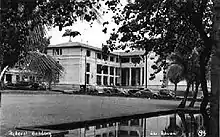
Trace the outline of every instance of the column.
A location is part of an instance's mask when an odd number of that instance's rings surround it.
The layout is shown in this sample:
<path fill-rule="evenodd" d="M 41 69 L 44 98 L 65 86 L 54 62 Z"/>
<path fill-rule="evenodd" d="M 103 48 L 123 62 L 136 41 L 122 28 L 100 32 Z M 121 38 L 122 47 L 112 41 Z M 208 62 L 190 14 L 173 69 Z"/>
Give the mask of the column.
<path fill-rule="evenodd" d="M 140 67 L 140 85 L 142 86 L 143 85 L 142 80 L 142 69 L 144 68 Z"/>
<path fill-rule="evenodd" d="M 108 67 L 108 72 L 107 77 L 108 75 L 107 81 L 107 85 L 110 85 L 110 66 L 106 66 Z"/>
<path fill-rule="evenodd" d="M 129 86 L 131 86 L 132 74 L 131 76 L 132 72 L 132 68 L 129 68 Z"/>
<path fill-rule="evenodd" d="M 114 67 L 114 71 L 113 80 L 113 85 L 116 86 L 116 80 L 115 82 L 116 74 L 116 67 Z"/>

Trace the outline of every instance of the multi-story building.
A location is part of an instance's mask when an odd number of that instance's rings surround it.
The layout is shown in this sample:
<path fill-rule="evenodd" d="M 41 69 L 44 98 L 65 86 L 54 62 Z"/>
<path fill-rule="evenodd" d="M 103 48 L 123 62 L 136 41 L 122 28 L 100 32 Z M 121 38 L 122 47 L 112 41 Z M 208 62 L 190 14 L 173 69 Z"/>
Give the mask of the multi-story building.
<path fill-rule="evenodd" d="M 161 86 L 163 77 L 162 73 L 157 76 L 155 80 L 149 81 L 150 73 L 154 72 L 150 65 L 154 63 L 149 57 L 146 61 L 146 56 L 144 56 L 144 51 L 140 50 L 137 50 L 129 52 L 111 52 L 109 55 L 108 60 L 102 60 L 102 49 L 85 44 L 77 42 L 69 42 L 55 45 L 50 45 L 47 50 L 47 54 L 52 56 L 64 67 L 65 71 L 59 79 L 58 85 L 62 85 L 78 87 L 81 85 L 93 85 L 120 86 L 129 88 L 136 87 L 143 87 L 147 84 L 149 86 Z"/>

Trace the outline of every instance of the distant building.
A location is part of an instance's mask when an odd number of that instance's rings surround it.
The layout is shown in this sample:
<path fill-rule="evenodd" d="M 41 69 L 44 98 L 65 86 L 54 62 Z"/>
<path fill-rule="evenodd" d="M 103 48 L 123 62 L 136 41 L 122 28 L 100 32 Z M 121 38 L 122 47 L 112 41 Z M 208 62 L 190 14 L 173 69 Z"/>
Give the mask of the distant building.
<path fill-rule="evenodd" d="M 69 42 L 55 45 L 50 45 L 47 50 L 47 54 L 52 56 L 56 60 L 64 67 L 65 71 L 63 75 L 59 79 L 57 85 L 64 85 L 72 87 L 78 87 L 81 85 L 96 85 L 115 86 L 119 86 L 128 88 L 145 87 L 145 85 L 156 87 L 161 87 L 162 83 L 163 75 L 161 71 L 158 75 L 154 80 L 150 81 L 149 79 L 150 75 L 154 70 L 150 68 L 153 63 L 153 59 L 152 61 L 149 56 L 146 63 L 144 54 L 145 52 L 141 50 L 137 50 L 126 53 L 127 52 L 111 52 L 109 56 L 108 60 L 104 61 L 102 58 L 102 49 L 85 44 L 77 42 Z"/>

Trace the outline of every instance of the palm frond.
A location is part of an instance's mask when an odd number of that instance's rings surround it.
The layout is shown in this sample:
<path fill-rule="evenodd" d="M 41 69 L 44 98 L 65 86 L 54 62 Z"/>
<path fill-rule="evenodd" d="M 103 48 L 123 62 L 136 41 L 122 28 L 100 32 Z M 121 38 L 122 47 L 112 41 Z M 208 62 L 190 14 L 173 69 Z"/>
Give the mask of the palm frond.
<path fill-rule="evenodd" d="M 55 81 L 57 76 L 62 74 L 64 70 L 64 68 L 55 60 L 50 56 L 46 54 L 34 51 L 30 51 L 27 56 L 23 59 L 24 63 L 24 68 L 28 70 L 30 70 L 37 73 L 38 75 L 42 76 L 45 80 L 50 81 Z"/>
<path fill-rule="evenodd" d="M 80 32 L 76 31 L 72 31 L 71 29 L 66 29 L 64 35 L 63 33 L 62 37 L 69 36 L 74 38 L 75 37 L 78 35 L 81 35 Z"/>

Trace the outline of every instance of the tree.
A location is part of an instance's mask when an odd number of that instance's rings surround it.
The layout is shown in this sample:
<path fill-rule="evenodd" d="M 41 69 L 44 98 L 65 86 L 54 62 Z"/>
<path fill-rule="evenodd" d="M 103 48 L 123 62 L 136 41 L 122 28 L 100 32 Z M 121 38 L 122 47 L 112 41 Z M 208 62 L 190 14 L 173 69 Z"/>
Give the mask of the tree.
<path fill-rule="evenodd" d="M 166 1 L 154 0 L 155 1 L 150 0 L 146 1 L 142 0 L 136 0 L 127 4 L 121 12 L 119 10 L 116 14 L 114 18 L 116 24 L 121 25 L 118 30 L 112 33 L 111 38 L 108 42 L 109 47 L 118 47 L 115 45 L 115 41 L 121 42 L 120 47 L 124 43 L 129 43 L 128 46 L 131 47 L 140 47 L 146 50 L 146 54 L 150 51 L 152 51 L 159 55 L 159 59 L 155 62 L 161 62 L 156 64 L 158 69 L 158 70 L 166 66 L 166 59 L 173 51 L 177 50 L 182 54 L 184 58 L 191 56 L 192 51 L 196 48 L 198 52 L 200 79 L 202 89 L 204 97 L 200 107 L 201 112 L 205 118 L 205 126 L 209 135 L 208 124 L 209 120 L 206 109 L 208 104 L 208 95 L 206 75 L 208 61 L 210 60 L 212 50 L 214 43 L 212 35 L 213 13 L 213 2 L 206 0 L 199 0 L 195 1 L 189 0 L 164 0 Z M 113 1 L 116 3 L 119 1 Z"/>
<path fill-rule="evenodd" d="M 70 26 L 79 19 L 83 19 L 91 23 L 95 20 L 100 18 L 101 16 L 98 11 L 101 5 L 96 1 L 79 1 L 61 0 L 63 1 L 50 0 L 48 3 L 44 0 L 28 0 L 30 1 L 22 0 L 15 0 L 17 1 L 9 0 L 3 0 L 1 3 L 1 16 L 0 29 L 1 35 L 0 39 L 1 43 L 0 52 L 0 69 L 3 75 L 7 67 L 12 67 L 19 60 L 25 57 L 29 54 L 29 51 L 34 51 L 38 50 L 44 53 L 44 50 L 49 43 L 49 39 L 45 37 L 45 27 L 49 28 L 58 26 L 60 31 L 66 26 Z"/>
<path fill-rule="evenodd" d="M 175 85 L 174 92 L 175 90 L 175 94 L 177 90 L 177 85 L 181 80 L 182 82 L 183 78 L 182 73 L 183 69 L 180 65 L 176 64 L 173 64 L 168 68 L 167 77 L 170 81 L 171 82 Z"/>
<path fill-rule="evenodd" d="M 81 35 L 80 32 L 76 31 L 72 31 L 71 29 L 66 29 L 64 35 L 63 33 L 62 37 L 69 36 L 70 37 L 69 42 L 71 42 L 71 37 L 73 37 L 73 38 L 77 36 L 77 35 Z"/>
<path fill-rule="evenodd" d="M 30 51 L 26 57 L 19 61 L 23 63 L 23 69 L 26 70 L 30 70 L 37 73 L 40 76 L 49 83 L 49 89 L 51 89 L 51 84 L 52 82 L 56 82 L 57 78 L 62 74 L 64 69 L 62 65 L 61 65 L 55 60 L 50 56 L 46 54 L 34 51 Z"/>

